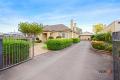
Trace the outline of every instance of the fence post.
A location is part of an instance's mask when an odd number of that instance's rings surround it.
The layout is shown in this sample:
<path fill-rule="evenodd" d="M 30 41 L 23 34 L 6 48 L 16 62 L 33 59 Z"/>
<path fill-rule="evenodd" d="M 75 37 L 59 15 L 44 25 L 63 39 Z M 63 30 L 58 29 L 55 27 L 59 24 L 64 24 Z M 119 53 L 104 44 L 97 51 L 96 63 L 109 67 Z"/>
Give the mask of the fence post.
<path fill-rule="evenodd" d="M 113 32 L 112 37 L 112 39 L 113 43 L 112 41 L 113 47 L 112 51 L 113 59 L 113 76 L 114 80 L 120 80 L 120 71 L 119 73 L 120 69 L 120 48 L 119 50 L 120 46 L 120 37 L 119 39 L 120 35 L 120 32 Z"/>
<path fill-rule="evenodd" d="M 0 70 L 3 66 L 3 53 L 2 52 L 3 44 L 2 40 L 3 42 L 3 38 L 0 34 Z"/>
<path fill-rule="evenodd" d="M 32 43 L 33 51 L 32 49 L 33 53 L 33 57 L 32 55 L 33 58 L 35 56 L 34 49 L 34 45 L 35 37 L 33 35 L 32 39 Z"/>

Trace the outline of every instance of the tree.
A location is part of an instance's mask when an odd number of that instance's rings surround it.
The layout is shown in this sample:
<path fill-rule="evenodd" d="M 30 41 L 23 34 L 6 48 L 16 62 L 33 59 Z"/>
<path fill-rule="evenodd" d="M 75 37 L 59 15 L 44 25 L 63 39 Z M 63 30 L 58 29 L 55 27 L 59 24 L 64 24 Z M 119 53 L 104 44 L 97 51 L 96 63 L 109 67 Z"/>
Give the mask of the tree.
<path fill-rule="evenodd" d="M 93 26 L 94 32 L 97 33 L 102 32 L 100 31 L 104 30 L 104 25 L 102 24 L 97 24 Z"/>
<path fill-rule="evenodd" d="M 38 34 L 42 33 L 43 29 L 43 25 L 41 24 L 35 23 L 21 22 L 22 23 L 18 24 L 19 29 L 18 30 L 26 35 L 30 37 L 30 36 L 34 35 L 33 36 L 39 35 Z"/>

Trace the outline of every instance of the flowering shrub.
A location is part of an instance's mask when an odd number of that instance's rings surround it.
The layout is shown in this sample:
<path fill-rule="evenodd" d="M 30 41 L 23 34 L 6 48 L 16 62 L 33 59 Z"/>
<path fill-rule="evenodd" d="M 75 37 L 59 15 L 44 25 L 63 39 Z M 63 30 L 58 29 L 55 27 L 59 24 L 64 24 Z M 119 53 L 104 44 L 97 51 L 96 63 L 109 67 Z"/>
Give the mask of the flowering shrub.
<path fill-rule="evenodd" d="M 102 41 L 92 41 L 92 44 L 93 48 L 101 50 L 104 50 L 105 48 L 104 42 Z"/>
<path fill-rule="evenodd" d="M 111 53 L 112 49 L 112 44 L 107 43 L 102 41 L 92 41 L 92 47 L 96 49 L 101 50 L 110 51 Z"/>

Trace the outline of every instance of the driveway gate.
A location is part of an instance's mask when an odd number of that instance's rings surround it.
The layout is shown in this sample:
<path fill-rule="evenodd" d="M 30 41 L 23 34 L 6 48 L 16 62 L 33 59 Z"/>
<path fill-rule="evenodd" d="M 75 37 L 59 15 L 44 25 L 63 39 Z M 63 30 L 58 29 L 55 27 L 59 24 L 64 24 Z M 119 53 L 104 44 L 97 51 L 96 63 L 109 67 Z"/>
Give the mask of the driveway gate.
<path fill-rule="evenodd" d="M 112 36 L 113 40 L 113 65 L 114 63 L 113 68 L 114 80 L 120 80 L 120 32 L 114 32 Z"/>
<path fill-rule="evenodd" d="M 0 36 L 0 70 L 4 70 L 5 69 L 13 66 L 26 61 L 32 59 L 34 54 L 32 53 L 34 53 L 34 49 L 33 40 L 31 38 L 27 38 L 22 36 L 13 36 L 15 37 L 11 36 Z"/>

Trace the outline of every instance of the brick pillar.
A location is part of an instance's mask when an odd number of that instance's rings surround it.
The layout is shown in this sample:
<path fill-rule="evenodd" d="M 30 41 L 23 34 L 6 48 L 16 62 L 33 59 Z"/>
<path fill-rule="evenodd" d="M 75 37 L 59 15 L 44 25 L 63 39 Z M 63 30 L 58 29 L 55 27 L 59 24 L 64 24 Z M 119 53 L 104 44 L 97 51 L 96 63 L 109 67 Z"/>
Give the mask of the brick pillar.
<path fill-rule="evenodd" d="M 1 36 L 0 37 L 0 70 L 3 66 L 3 55 L 2 50 L 3 44 L 2 46 L 3 43 L 2 42 L 3 40 Z"/>

